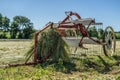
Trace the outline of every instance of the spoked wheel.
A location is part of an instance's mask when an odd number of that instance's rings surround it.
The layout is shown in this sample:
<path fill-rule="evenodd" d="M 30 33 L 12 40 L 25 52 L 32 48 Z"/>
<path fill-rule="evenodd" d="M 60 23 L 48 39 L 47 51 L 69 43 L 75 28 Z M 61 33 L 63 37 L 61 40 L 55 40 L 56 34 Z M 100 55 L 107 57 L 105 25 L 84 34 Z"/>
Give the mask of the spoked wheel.
<path fill-rule="evenodd" d="M 116 43 L 115 34 L 113 28 L 110 26 L 108 26 L 105 30 L 103 38 L 103 42 L 106 44 L 103 45 L 103 49 L 105 56 L 111 56 L 115 53 Z"/>

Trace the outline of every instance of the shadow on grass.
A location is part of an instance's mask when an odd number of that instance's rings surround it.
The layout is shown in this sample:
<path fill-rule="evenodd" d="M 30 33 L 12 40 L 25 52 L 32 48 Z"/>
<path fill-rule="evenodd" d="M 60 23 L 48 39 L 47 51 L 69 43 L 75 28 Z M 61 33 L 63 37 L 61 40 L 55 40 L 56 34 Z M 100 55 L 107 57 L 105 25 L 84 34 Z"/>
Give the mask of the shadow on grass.
<path fill-rule="evenodd" d="M 81 64 L 82 62 L 82 67 L 83 67 L 82 71 L 90 71 L 91 69 L 96 71 L 100 73 L 107 73 L 112 70 L 110 68 L 112 67 L 105 61 L 106 60 L 101 57 L 102 56 L 97 56 L 93 58 L 91 58 L 87 57 L 83 59 L 77 59 L 76 57 L 76 60 L 80 60 Z M 98 58 L 98 60 L 95 59 Z M 74 59 L 75 59 L 75 58 L 74 57 Z"/>
<path fill-rule="evenodd" d="M 64 61 L 53 62 L 49 60 L 43 63 L 42 62 L 42 67 L 44 68 L 48 68 L 46 67 L 50 68 L 50 67 L 55 71 L 62 72 L 68 74 L 72 72 L 73 71 L 83 71 L 81 72 L 89 71 L 87 72 L 92 71 L 96 71 L 100 73 L 107 73 L 111 71 L 113 66 L 119 66 L 120 64 L 119 60 L 120 62 L 120 56 L 114 56 L 110 58 L 103 56 L 95 56 L 91 57 L 87 56 L 85 57 L 73 57 L 70 59 L 71 60 L 66 62 Z M 116 61 L 111 63 L 111 62 L 108 61 L 113 61 L 111 60 L 116 60 Z M 117 63 L 115 62 L 119 62 L 119 63 Z"/>
<path fill-rule="evenodd" d="M 60 61 L 56 62 L 50 61 L 46 61 L 46 62 L 42 64 L 43 69 L 44 68 L 48 68 L 47 67 L 51 68 L 56 71 L 61 72 L 68 74 L 72 72 L 70 71 L 77 71 L 76 68 L 76 64 L 69 61 Z"/>
<path fill-rule="evenodd" d="M 120 55 L 115 55 L 113 56 L 112 56 L 116 61 L 120 61 Z"/>
<path fill-rule="evenodd" d="M 104 60 L 106 59 L 104 59 L 100 56 L 97 57 L 101 60 L 101 61 L 104 66 L 103 70 L 100 72 L 105 73 L 106 73 L 112 70 L 110 68 L 112 67 Z"/>
<path fill-rule="evenodd" d="M 75 63 L 67 62 L 62 62 L 64 63 L 57 62 L 59 63 L 55 64 L 56 71 L 60 71 L 66 73 L 71 73 L 71 71 L 77 71 L 76 68 L 76 64 Z"/>
<path fill-rule="evenodd" d="M 113 59 L 116 60 L 115 66 L 116 64 L 116 66 L 120 66 L 120 55 L 115 55 L 114 54 Z"/>

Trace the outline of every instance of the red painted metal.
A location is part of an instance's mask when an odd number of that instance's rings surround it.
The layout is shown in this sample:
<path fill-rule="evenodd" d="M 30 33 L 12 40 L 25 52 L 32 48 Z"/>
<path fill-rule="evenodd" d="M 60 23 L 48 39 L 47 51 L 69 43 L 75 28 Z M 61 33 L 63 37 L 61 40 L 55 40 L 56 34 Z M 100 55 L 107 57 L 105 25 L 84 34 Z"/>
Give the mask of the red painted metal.
<path fill-rule="evenodd" d="M 87 37 L 95 42 L 99 44 L 103 44 L 98 40 L 96 40 L 89 36 L 88 30 L 89 26 L 93 23 L 95 23 L 95 20 L 92 20 L 89 24 L 87 28 L 86 28 L 81 24 L 74 24 L 73 22 L 73 25 L 66 25 L 64 24 L 68 24 L 72 22 L 67 22 L 67 19 L 68 21 L 71 16 L 75 16 L 79 19 L 81 19 L 81 16 L 80 18 L 79 14 L 71 12 L 69 12 L 69 13 L 65 19 L 59 24 L 58 28 L 75 28 L 80 32 L 82 33 L 82 38 L 80 40 L 79 44 L 77 45 L 82 46 L 82 42 L 84 37 Z"/>
<path fill-rule="evenodd" d="M 25 62 L 26 64 L 32 55 L 33 55 L 34 51 L 34 49 L 30 54 L 28 58 L 27 58 Z"/>
<path fill-rule="evenodd" d="M 82 42 L 84 37 L 87 37 L 92 40 L 99 44 L 100 44 L 102 43 L 98 40 L 95 40 L 89 36 L 88 29 L 91 24 L 95 22 L 94 21 L 93 19 L 89 24 L 87 28 L 86 28 L 81 24 L 74 24 L 73 22 L 73 25 L 64 25 L 67 24 L 72 23 L 67 21 L 70 20 L 71 16 L 75 16 L 79 19 L 81 19 L 80 15 L 76 14 L 78 13 L 68 12 L 70 13 L 66 15 L 68 16 L 61 22 L 59 24 L 56 28 L 57 28 L 61 35 L 62 36 L 64 36 L 65 38 L 66 34 L 64 29 L 60 29 L 63 28 L 77 28 L 75 29 L 82 33 L 82 38 L 80 40 L 79 44 L 77 45 L 82 46 Z M 25 63 L 21 64 L 12 64 L 8 65 L 11 67 L 18 66 L 30 65 L 34 65 L 38 63 L 42 63 L 44 61 L 51 56 L 49 55 L 48 55 L 44 57 L 40 60 L 37 59 L 37 55 L 38 57 L 37 52 L 38 37 L 39 34 L 48 28 L 53 28 L 53 24 L 54 23 L 50 22 L 45 26 L 46 27 L 41 30 L 35 33 L 35 34 L 34 49 L 30 56 L 28 58 Z M 34 57 L 33 62 L 28 62 L 28 61 L 32 55 L 33 53 Z"/>
<path fill-rule="evenodd" d="M 35 36 L 34 49 L 34 61 L 32 62 L 37 62 L 37 50 L 38 38 L 39 33 L 43 32 L 45 30 L 49 27 L 51 27 L 52 29 L 53 24 L 54 23 L 50 22 L 45 26 L 46 27 L 41 30 L 37 32 L 36 32 Z"/>
<path fill-rule="evenodd" d="M 70 25 L 66 26 L 68 25 L 64 26 L 65 25 L 62 26 L 61 24 L 66 24 L 66 22 L 71 16 L 75 16 L 79 19 L 81 19 L 81 18 L 77 13 L 69 12 L 69 16 L 68 14 L 67 17 L 59 24 L 58 28 L 76 28 L 84 35 L 82 36 L 87 36 L 87 32 L 80 23 L 80 29 L 78 29 L 78 25 L 74 24 L 74 26 Z M 47 26 L 46 24 L 46 27 L 43 29 L 39 31 L 35 34 L 35 40 L 34 44 L 35 42 L 34 47 L 34 58 L 33 62 L 36 63 L 37 61 L 37 51 L 36 50 L 38 42 L 38 37 L 39 33 L 43 31 L 48 28 L 48 27 L 53 25 L 54 24 L 50 22 Z M 66 35 L 65 30 L 60 29 L 62 30 L 59 29 L 61 35 L 65 37 Z M 82 42 L 82 41 L 83 40 L 79 41 Z M 69 23 L 68 21 L 67 23 Z"/>
<path fill-rule="evenodd" d="M 10 64 L 7 66 L 5 67 L 15 67 L 20 66 L 31 65 L 35 65 L 39 63 L 41 63 L 46 60 L 46 59 L 50 57 L 50 54 L 46 56 L 42 58 L 42 59 L 35 62 L 30 62 L 18 64 Z"/>
<path fill-rule="evenodd" d="M 32 62 L 37 62 L 37 52 L 36 54 L 37 50 L 36 47 L 37 49 L 38 38 L 38 33 L 36 33 L 35 36 L 34 49 L 34 61 Z"/>
<path fill-rule="evenodd" d="M 53 28 L 53 24 L 54 23 L 50 22 L 45 26 L 46 27 L 41 30 L 35 33 L 35 38 L 34 45 L 34 49 L 31 53 L 30 55 L 25 62 L 26 63 L 16 64 L 10 64 L 7 66 L 5 67 L 13 67 L 20 66 L 31 65 L 35 65 L 39 63 L 41 63 L 46 60 L 46 59 L 50 57 L 50 54 L 49 54 L 41 59 L 42 60 L 37 60 L 37 49 L 38 39 L 38 35 L 45 30 L 50 27 L 51 28 Z M 33 62 L 28 62 L 28 61 L 33 54 L 34 56 Z"/>
<path fill-rule="evenodd" d="M 100 43 L 100 41 L 97 41 L 90 37 L 88 31 L 88 29 L 91 24 L 92 23 L 95 21 L 91 21 L 86 29 L 82 24 L 79 24 L 69 25 L 65 25 L 63 24 L 68 24 L 72 22 L 67 22 L 67 21 L 71 16 L 75 16 L 79 19 L 81 19 L 81 18 L 77 13 L 69 12 L 69 13 L 65 19 L 60 23 L 58 27 L 57 27 L 62 37 L 63 35 L 65 38 L 66 35 L 65 30 L 59 28 L 75 28 L 82 33 L 82 37 L 83 36 L 80 41 L 78 45 L 81 46 L 82 46 L 82 41 L 84 37 L 87 37 L 94 41 L 98 43 Z M 51 23 L 48 23 L 48 25 L 45 25 L 47 26 L 43 29 L 39 31 L 35 34 L 35 42 L 34 55 L 34 59 L 33 64 L 36 63 L 37 63 L 37 55 L 36 50 L 38 41 L 38 37 L 39 33 L 40 33 L 46 29 L 50 26 L 52 27 L 53 23 L 49 22 Z M 44 58 L 39 61 L 40 63 L 44 61 Z M 46 58 L 45 57 L 45 59 L 46 59 Z"/>
<path fill-rule="evenodd" d="M 60 29 L 58 30 L 60 35 L 64 37 L 66 37 L 67 34 L 66 33 L 64 29 Z"/>
<path fill-rule="evenodd" d="M 68 16 L 67 14 L 67 16 L 61 23 L 61 24 L 68 20 L 71 16 L 75 16 L 79 19 L 81 19 L 80 15 L 76 13 L 74 13 L 71 11 L 70 11 Z"/>

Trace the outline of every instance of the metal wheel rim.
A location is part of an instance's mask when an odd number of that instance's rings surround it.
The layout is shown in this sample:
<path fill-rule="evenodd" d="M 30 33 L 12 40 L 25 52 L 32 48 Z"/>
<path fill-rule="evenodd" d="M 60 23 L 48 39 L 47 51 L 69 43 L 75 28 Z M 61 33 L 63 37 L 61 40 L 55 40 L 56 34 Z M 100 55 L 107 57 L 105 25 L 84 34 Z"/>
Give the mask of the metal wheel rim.
<path fill-rule="evenodd" d="M 115 34 L 113 28 L 110 26 L 108 26 L 105 30 L 103 40 L 104 43 L 105 41 L 106 45 L 103 45 L 103 50 L 105 55 L 108 56 L 113 56 L 114 52 L 115 54 L 116 43 Z"/>

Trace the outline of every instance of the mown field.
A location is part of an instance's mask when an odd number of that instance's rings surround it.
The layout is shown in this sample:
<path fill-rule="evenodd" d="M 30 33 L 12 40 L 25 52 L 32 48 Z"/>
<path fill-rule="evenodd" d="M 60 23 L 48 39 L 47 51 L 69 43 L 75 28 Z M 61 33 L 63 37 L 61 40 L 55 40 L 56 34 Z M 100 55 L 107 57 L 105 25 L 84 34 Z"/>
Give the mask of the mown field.
<path fill-rule="evenodd" d="M 89 50 L 78 49 L 76 53 L 73 53 L 74 52 L 74 48 L 71 48 L 73 54 L 68 62 L 59 61 L 58 63 L 54 63 L 49 61 L 45 61 L 44 63 L 36 65 L 26 66 L 12 67 L 4 68 L 4 65 L 15 63 L 24 63 L 25 59 L 25 54 L 32 44 L 32 41 L 28 40 L 30 41 L 25 40 L 27 41 L 0 41 L 0 80 L 120 80 L 120 49 L 119 44 L 120 46 L 120 41 L 117 41 L 117 45 L 116 54 L 112 57 L 105 57 L 103 54 L 103 52 L 101 46 L 95 45 L 85 45 Z"/>

